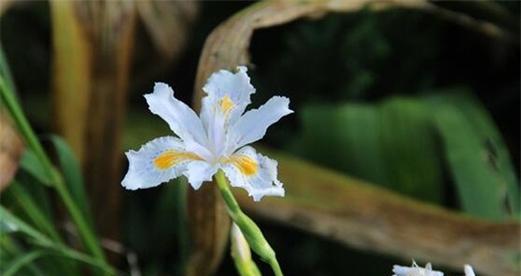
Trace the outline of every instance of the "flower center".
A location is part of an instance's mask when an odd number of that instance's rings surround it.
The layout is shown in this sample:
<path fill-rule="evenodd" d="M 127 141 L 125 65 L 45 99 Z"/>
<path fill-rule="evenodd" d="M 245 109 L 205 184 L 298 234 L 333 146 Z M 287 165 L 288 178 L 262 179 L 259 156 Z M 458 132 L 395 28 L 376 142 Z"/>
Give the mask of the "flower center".
<path fill-rule="evenodd" d="M 221 110 L 224 114 L 226 114 L 233 108 L 235 104 L 234 103 L 228 95 L 225 95 L 225 96 L 221 98 L 219 102 Z"/>
<path fill-rule="evenodd" d="M 193 153 L 187 152 L 181 152 L 173 150 L 167 150 L 159 155 L 153 160 L 154 166 L 158 169 L 163 170 L 168 169 L 172 167 L 181 162 L 191 160 L 202 160 L 202 158 L 197 155 Z"/>

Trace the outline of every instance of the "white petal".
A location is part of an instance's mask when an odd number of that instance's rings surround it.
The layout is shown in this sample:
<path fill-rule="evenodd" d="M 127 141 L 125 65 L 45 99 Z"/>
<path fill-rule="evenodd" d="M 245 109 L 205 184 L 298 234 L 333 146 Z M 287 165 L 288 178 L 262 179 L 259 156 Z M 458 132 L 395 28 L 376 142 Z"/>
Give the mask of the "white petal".
<path fill-rule="evenodd" d="M 156 83 L 154 87 L 153 93 L 147 94 L 145 96 L 151 112 L 159 116 L 168 123 L 172 131 L 182 139 L 186 144 L 188 148 L 207 145 L 207 138 L 201 121 L 195 112 L 188 106 L 174 97 L 174 92 L 166 83 Z"/>
<path fill-rule="evenodd" d="M 277 163 L 276 161 L 257 153 L 252 147 L 245 147 L 230 157 L 228 161 L 221 164 L 221 167 L 233 187 L 240 187 L 246 189 L 255 201 L 259 201 L 263 196 L 284 196 L 285 192 L 282 184 L 277 178 Z M 244 162 L 237 162 L 237 160 L 244 160 Z"/>
<path fill-rule="evenodd" d="M 228 114 L 221 112 L 218 101 L 216 101 L 208 97 L 204 97 L 202 101 L 201 120 L 206 131 L 208 139 L 208 149 L 213 152 L 214 156 L 221 156 L 224 150 L 225 146 L 225 125 L 227 125 L 227 120 Z"/>
<path fill-rule="evenodd" d="M 186 151 L 185 145 L 179 138 L 173 137 L 159 137 L 145 144 L 137 151 L 130 150 L 126 154 L 129 161 L 129 169 L 121 184 L 126 188 L 132 190 L 154 187 L 166 182 L 183 174 L 186 169 L 187 164 L 200 159 L 197 155 Z"/>
<path fill-rule="evenodd" d="M 250 83 L 250 79 L 246 72 L 246 67 L 240 66 L 235 73 L 225 70 L 221 70 L 211 75 L 208 80 L 203 89 L 208 95 L 202 99 L 201 119 L 206 130 L 209 143 L 209 149 L 217 156 L 222 155 L 225 147 L 225 131 L 229 125 L 234 124 L 244 111 L 246 107 L 250 102 L 250 95 L 256 91 Z"/>
<path fill-rule="evenodd" d="M 236 124 L 231 127 L 228 134 L 228 150 L 232 151 L 243 146 L 259 140 L 265 135 L 267 128 L 276 122 L 281 118 L 286 115 L 293 113 L 293 111 L 289 109 L 289 99 L 285 97 L 276 96 L 272 98 L 258 109 L 250 110 L 240 117 Z"/>
<path fill-rule="evenodd" d="M 466 264 L 465 266 L 464 264 L 464 268 L 465 276 L 475 276 L 475 274 L 472 267 L 470 265 Z"/>
<path fill-rule="evenodd" d="M 212 165 L 205 161 L 192 161 L 187 164 L 186 170 L 183 174 L 187 177 L 188 181 L 195 190 L 199 189 L 203 182 L 210 181 L 212 180 L 212 176 L 217 172 L 218 168 L 217 166 Z"/>
<path fill-rule="evenodd" d="M 234 106 L 233 111 L 232 117 L 239 115 L 239 116 L 243 113 L 246 106 L 251 103 L 250 96 L 251 94 L 255 93 L 255 88 L 251 85 L 249 77 L 247 73 L 247 68 L 243 66 L 238 66 L 236 74 L 226 70 L 221 70 L 211 75 L 203 88 L 203 90 L 207 93 L 208 97 L 212 102 L 219 101 L 226 96 L 230 99 Z M 203 104 L 203 111 L 204 109 L 204 102 Z"/>

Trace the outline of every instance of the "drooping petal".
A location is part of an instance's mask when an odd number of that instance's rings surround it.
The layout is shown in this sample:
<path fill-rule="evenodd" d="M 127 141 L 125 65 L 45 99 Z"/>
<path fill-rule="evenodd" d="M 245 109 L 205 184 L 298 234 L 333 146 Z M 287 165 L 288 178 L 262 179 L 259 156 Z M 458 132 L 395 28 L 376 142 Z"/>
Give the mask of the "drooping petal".
<path fill-rule="evenodd" d="M 252 147 L 247 146 L 241 149 L 237 152 L 221 163 L 221 167 L 233 187 L 240 187 L 246 189 L 255 201 L 259 201 L 263 196 L 284 196 L 285 192 L 282 184 L 277 178 L 277 162 L 267 157 L 257 153 Z"/>
<path fill-rule="evenodd" d="M 289 99 L 285 97 L 274 96 L 258 109 L 249 110 L 242 116 L 238 120 L 228 131 L 227 150 L 232 151 L 246 145 L 261 139 L 265 135 L 267 128 L 276 122 L 281 118 L 286 115 L 293 113 L 293 111 L 289 109 Z"/>
<path fill-rule="evenodd" d="M 229 125 L 235 123 L 250 102 L 250 95 L 256 91 L 250 83 L 250 79 L 247 73 L 247 68 L 242 66 L 238 66 L 236 74 L 226 70 L 221 70 L 211 75 L 208 80 L 203 89 L 208 95 L 202 99 L 201 119 L 206 130 L 210 149 L 217 156 L 221 155 L 225 146 L 225 131 Z"/>
<path fill-rule="evenodd" d="M 201 162 L 202 158 L 194 153 L 186 151 L 186 147 L 182 140 L 178 138 L 169 136 L 157 138 L 145 144 L 137 151 L 130 150 L 126 154 L 129 161 L 129 169 L 121 184 L 127 189 L 132 190 L 148 188 L 157 186 L 172 179 L 180 176 L 187 170 L 187 166 L 192 162 Z"/>
<path fill-rule="evenodd" d="M 151 112 L 159 116 L 168 123 L 172 131 L 184 141 L 188 149 L 194 148 L 198 148 L 199 153 L 203 155 L 209 155 L 209 152 L 204 153 L 204 147 L 207 143 L 206 133 L 204 130 L 202 122 L 195 112 L 188 106 L 174 97 L 174 92 L 167 84 L 159 82 L 155 84 L 153 93 L 146 94 L 145 97 Z"/>
<path fill-rule="evenodd" d="M 188 163 L 184 175 L 187 177 L 188 181 L 195 190 L 199 189 L 203 182 L 210 181 L 212 180 L 212 176 L 217 172 L 218 166 L 209 163 L 205 161 L 193 161 Z"/>

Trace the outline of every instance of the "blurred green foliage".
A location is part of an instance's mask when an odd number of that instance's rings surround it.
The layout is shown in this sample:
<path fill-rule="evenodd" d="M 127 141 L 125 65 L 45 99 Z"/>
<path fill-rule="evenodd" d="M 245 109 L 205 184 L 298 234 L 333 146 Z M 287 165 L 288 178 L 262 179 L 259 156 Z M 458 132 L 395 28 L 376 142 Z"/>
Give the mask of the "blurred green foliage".
<path fill-rule="evenodd" d="M 432 16 L 403 10 L 391 10 L 376 14 L 365 10 L 351 15 L 332 15 L 317 21 L 292 23 L 287 26 L 259 32 L 252 42 L 253 61 L 256 65 L 254 80 L 261 94 L 256 99 L 259 105 L 275 91 L 289 96 L 296 113 L 292 121 L 283 121 L 282 125 L 269 132 L 268 141 L 310 160 L 420 199 L 462 209 L 474 215 L 490 219 L 501 220 L 519 212 L 519 180 L 509 152 L 514 153 L 514 163 L 519 163 L 519 117 L 515 114 L 519 113 L 518 44 L 506 41 L 484 42 L 482 35 Z M 496 125 L 497 119 L 501 119 L 501 131 Z M 462 50 L 467 45 L 474 45 L 469 49 Z M 268 46 L 262 41 L 271 41 Z"/>

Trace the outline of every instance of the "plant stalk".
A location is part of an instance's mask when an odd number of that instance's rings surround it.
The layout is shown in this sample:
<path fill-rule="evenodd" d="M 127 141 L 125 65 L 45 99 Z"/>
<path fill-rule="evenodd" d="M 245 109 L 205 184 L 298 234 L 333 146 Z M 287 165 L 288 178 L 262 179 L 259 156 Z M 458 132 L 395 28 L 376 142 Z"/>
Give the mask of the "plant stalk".
<path fill-rule="evenodd" d="M 273 271 L 276 276 L 283 276 L 282 272 L 274 251 L 266 240 L 258 226 L 245 214 L 242 211 L 231 191 L 227 180 L 222 170 L 219 170 L 214 177 L 215 182 L 216 182 L 227 207 L 227 210 L 231 218 L 240 229 L 246 239 L 252 250 L 260 256 L 264 261 L 270 265 Z"/>

